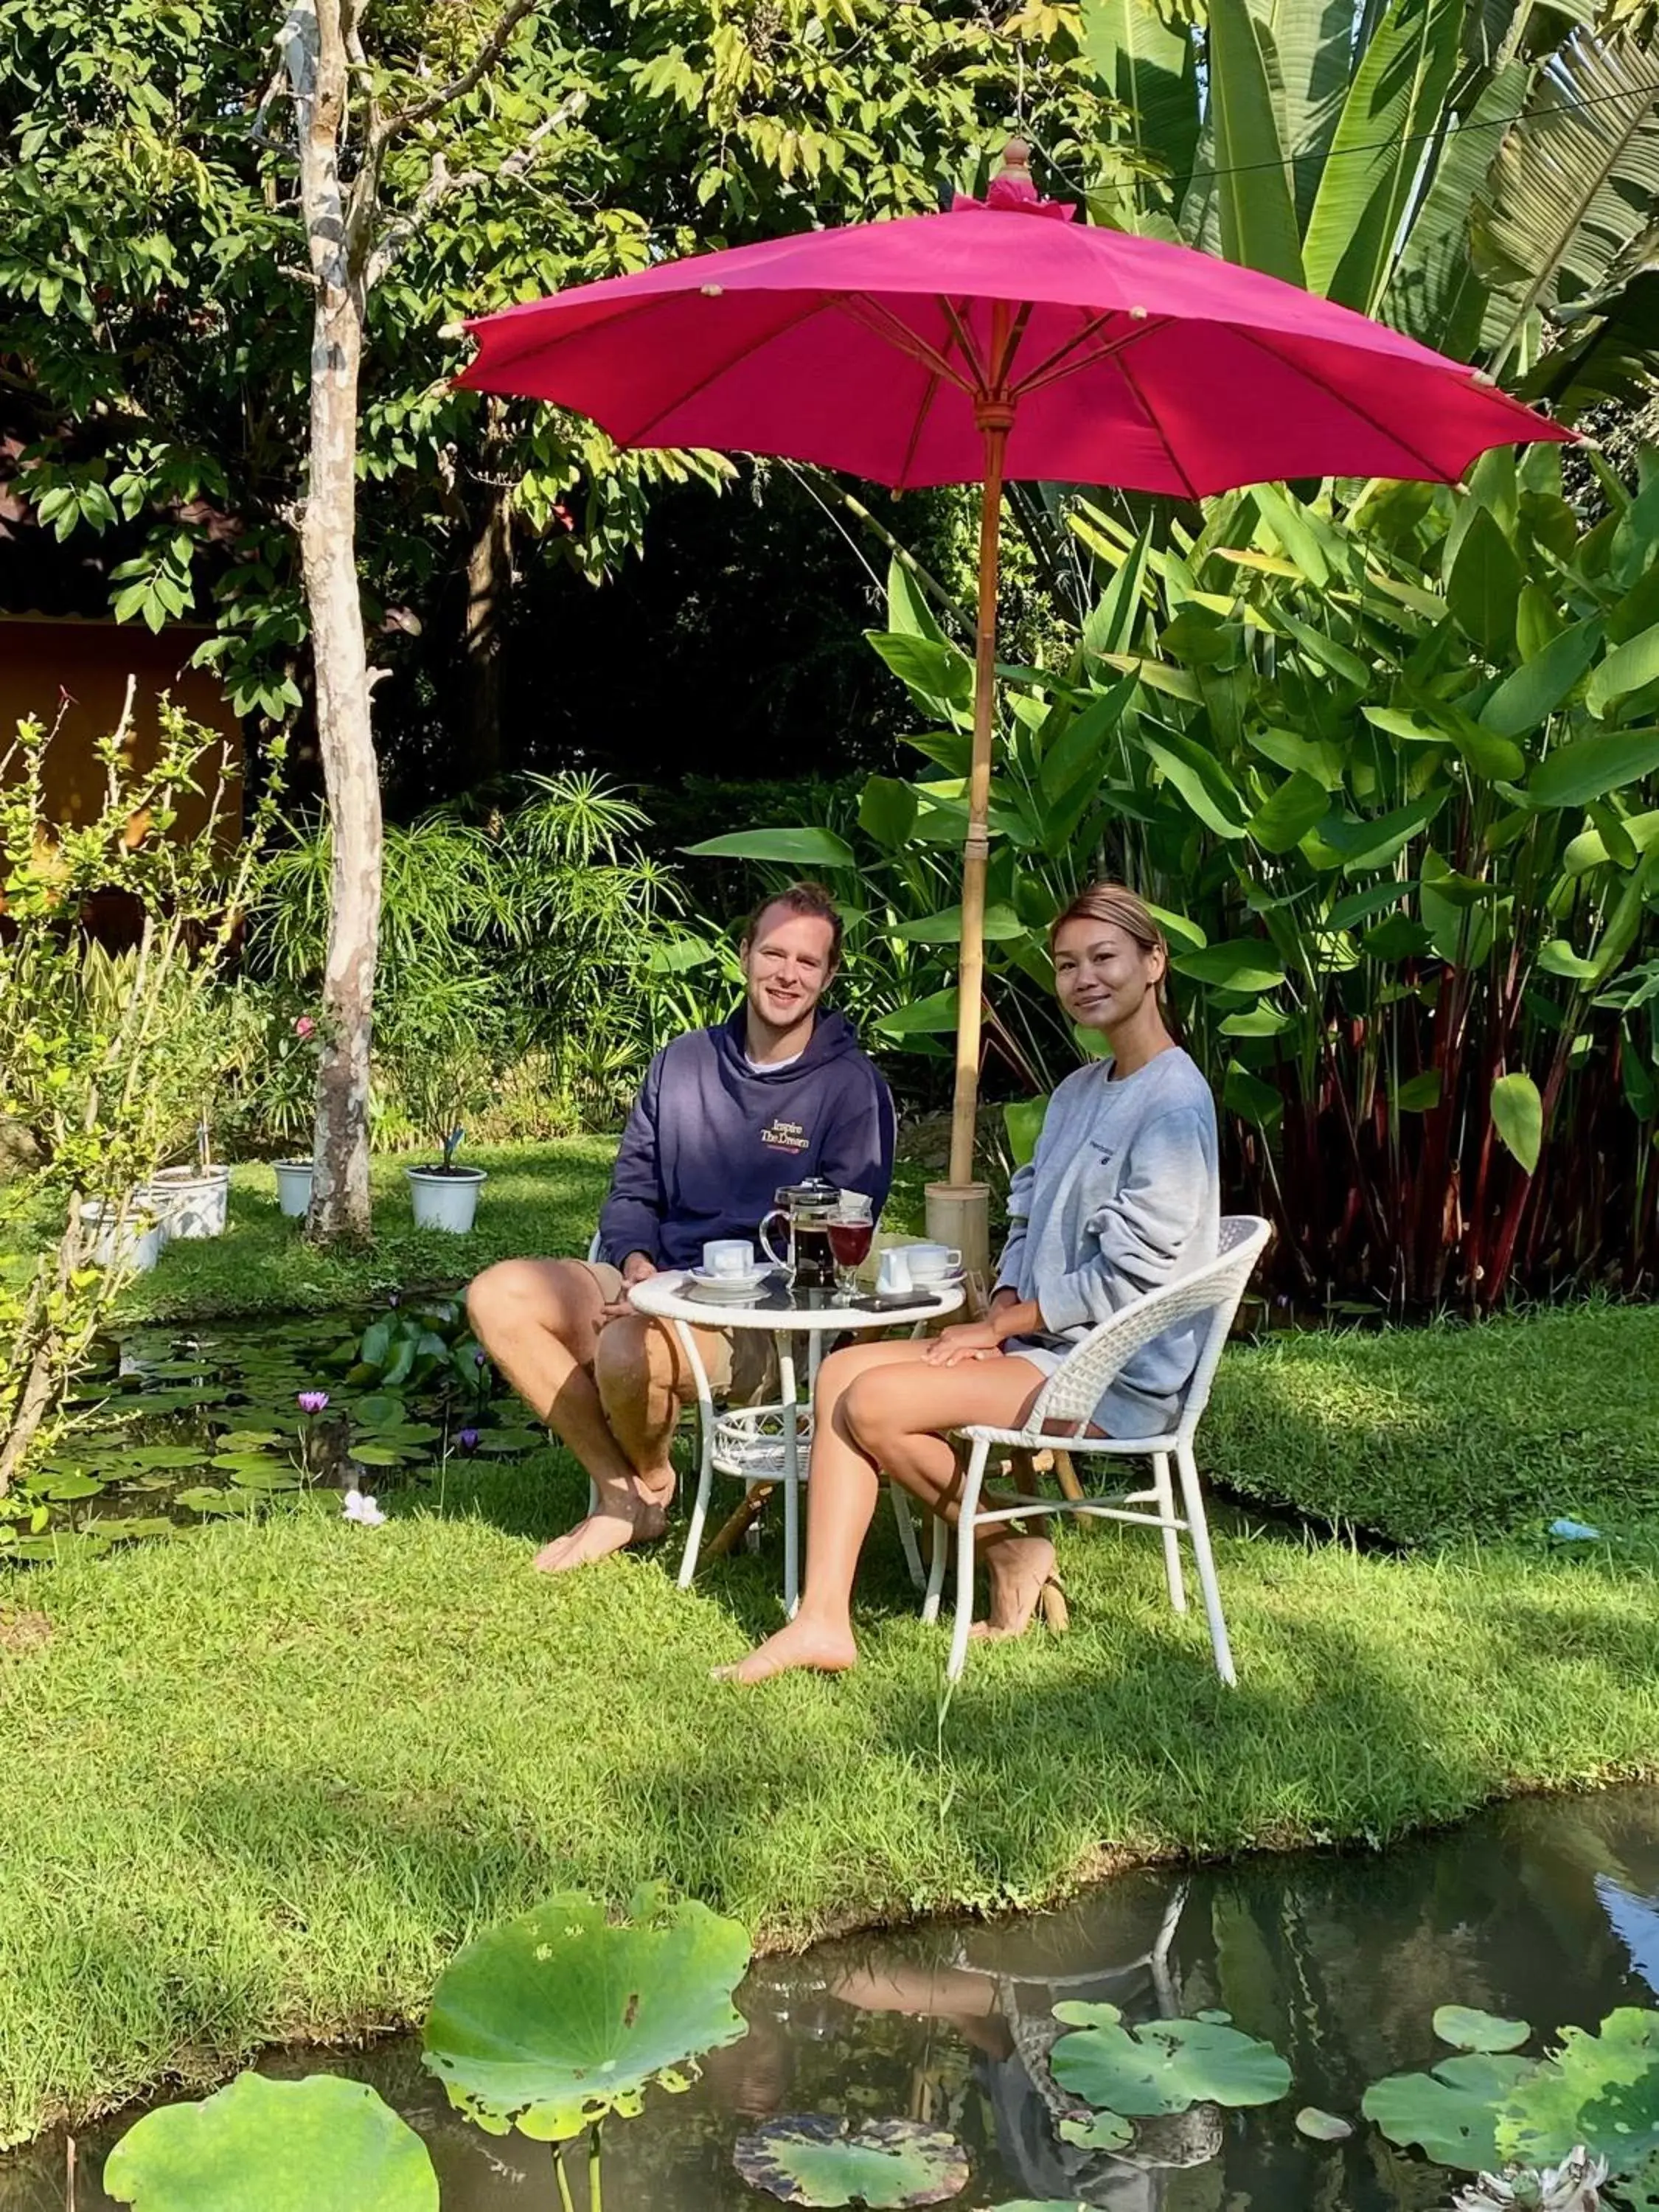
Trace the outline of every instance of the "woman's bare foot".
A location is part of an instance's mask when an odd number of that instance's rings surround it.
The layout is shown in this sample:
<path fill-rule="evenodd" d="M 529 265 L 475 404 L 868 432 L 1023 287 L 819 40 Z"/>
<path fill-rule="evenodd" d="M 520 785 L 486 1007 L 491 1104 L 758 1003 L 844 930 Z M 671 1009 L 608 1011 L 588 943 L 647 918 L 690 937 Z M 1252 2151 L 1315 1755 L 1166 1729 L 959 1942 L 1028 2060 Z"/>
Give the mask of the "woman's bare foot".
<path fill-rule="evenodd" d="M 855 1666 L 858 1653 L 850 1629 L 820 1624 L 802 1614 L 748 1655 L 741 1662 L 712 1670 L 712 1680 L 750 1686 L 788 1671 L 802 1668 L 830 1673 L 846 1671 Z"/>
<path fill-rule="evenodd" d="M 973 1626 L 971 1635 L 982 1640 L 1003 1640 L 1022 1636 L 1029 1627 L 1040 1601 L 1044 1584 L 1054 1573 L 1055 1556 L 1053 1544 L 1046 1539 L 1010 1536 L 982 1547 L 989 1583 L 988 1619 Z"/>
<path fill-rule="evenodd" d="M 665 1532 L 668 1507 L 673 1498 L 676 1480 L 672 1473 L 652 1482 L 637 1477 L 630 1486 L 601 1485 L 597 1510 L 562 1536 L 550 1542 L 536 1556 L 533 1564 L 538 1571 L 556 1574 L 589 1565 L 632 1544 L 655 1540 Z"/>

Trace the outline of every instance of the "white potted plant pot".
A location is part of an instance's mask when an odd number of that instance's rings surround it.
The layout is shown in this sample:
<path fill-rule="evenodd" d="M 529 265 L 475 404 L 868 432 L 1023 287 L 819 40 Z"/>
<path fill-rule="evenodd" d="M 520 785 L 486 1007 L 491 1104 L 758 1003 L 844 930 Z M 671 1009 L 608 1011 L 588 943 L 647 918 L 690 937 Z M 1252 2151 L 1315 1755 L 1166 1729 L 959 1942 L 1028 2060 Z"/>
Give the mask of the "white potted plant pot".
<path fill-rule="evenodd" d="M 314 1165 L 310 1160 L 289 1160 L 275 1163 L 277 1198 L 280 1211 L 286 1217 L 301 1218 L 307 1214 L 311 1200 Z"/>
<path fill-rule="evenodd" d="M 215 1166 L 204 1170 L 180 1167 L 160 1170 L 140 1194 L 161 1223 L 167 1238 L 199 1239 L 222 1236 L 228 1224 L 228 1166 Z"/>
<path fill-rule="evenodd" d="M 83 1234 L 90 1238 L 90 1260 L 94 1266 L 106 1269 L 119 1267 L 136 1273 L 148 1273 L 155 1267 L 165 1241 L 162 1225 L 145 1212 L 130 1205 L 123 1219 L 119 1207 L 112 1202 L 94 1200 L 83 1203 L 79 1209 Z"/>
<path fill-rule="evenodd" d="M 404 1170 L 410 1188 L 415 1225 L 465 1234 L 473 1228 L 480 1186 L 488 1178 L 486 1170 L 469 1168 L 441 1168 L 428 1166 Z"/>

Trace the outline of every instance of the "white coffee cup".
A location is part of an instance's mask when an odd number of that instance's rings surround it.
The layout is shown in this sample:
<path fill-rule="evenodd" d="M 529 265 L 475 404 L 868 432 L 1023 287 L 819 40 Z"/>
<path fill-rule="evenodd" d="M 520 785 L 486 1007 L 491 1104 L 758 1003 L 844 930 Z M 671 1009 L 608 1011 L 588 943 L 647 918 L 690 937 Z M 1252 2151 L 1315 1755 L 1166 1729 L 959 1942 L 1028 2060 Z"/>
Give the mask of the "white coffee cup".
<path fill-rule="evenodd" d="M 912 1283 L 937 1280 L 960 1268 L 963 1261 L 960 1249 L 931 1243 L 919 1243 L 906 1247 L 904 1252 Z"/>
<path fill-rule="evenodd" d="M 742 1279 L 756 1273 L 755 1248 L 752 1241 L 732 1239 L 708 1241 L 702 1248 L 703 1267 L 708 1276 L 726 1279 Z"/>
<path fill-rule="evenodd" d="M 913 1287 L 908 1252 L 907 1249 L 887 1249 L 880 1254 L 878 1266 L 877 1289 L 881 1295 L 891 1295 L 910 1291 Z"/>

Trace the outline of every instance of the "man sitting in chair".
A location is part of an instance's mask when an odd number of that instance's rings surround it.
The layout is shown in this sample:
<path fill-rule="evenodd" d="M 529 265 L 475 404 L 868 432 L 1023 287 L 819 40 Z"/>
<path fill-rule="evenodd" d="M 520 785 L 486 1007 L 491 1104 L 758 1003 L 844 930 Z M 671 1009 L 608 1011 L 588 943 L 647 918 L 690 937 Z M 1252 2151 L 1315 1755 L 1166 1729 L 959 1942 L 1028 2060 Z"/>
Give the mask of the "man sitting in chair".
<path fill-rule="evenodd" d="M 750 919 L 740 944 L 745 1001 L 724 1024 L 678 1036 L 653 1058 L 623 1136 L 593 1261 L 519 1259 L 493 1265 L 469 1285 L 467 1308 L 478 1338 L 522 1397 L 583 1464 L 598 1491 L 594 1511 L 536 1556 L 538 1569 L 562 1572 L 663 1532 L 676 1481 L 669 1452 L 681 1405 L 695 1389 L 674 1330 L 633 1312 L 626 1289 L 662 1270 L 697 1265 L 706 1241 L 753 1237 L 779 1187 L 817 1176 L 868 1194 L 878 1216 L 891 1180 L 896 1115 L 890 1091 L 843 1015 L 819 1005 L 839 966 L 842 917 L 822 886 L 803 882 L 766 899 Z M 697 1329 L 698 1351 L 714 1388 L 740 1403 L 759 1397 L 766 1382 L 771 1341 L 762 1331 Z"/>

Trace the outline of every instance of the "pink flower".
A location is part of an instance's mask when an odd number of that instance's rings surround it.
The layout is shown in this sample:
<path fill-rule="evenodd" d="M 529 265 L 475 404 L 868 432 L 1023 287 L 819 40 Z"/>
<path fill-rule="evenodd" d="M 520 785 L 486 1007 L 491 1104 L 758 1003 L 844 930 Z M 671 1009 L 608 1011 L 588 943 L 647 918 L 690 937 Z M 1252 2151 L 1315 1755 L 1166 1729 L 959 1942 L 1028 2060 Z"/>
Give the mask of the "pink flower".
<path fill-rule="evenodd" d="M 308 1040 L 314 1033 L 316 1027 L 315 1020 L 308 1016 L 302 1016 L 296 1018 L 294 1024 L 295 1034 L 302 1041 Z"/>

